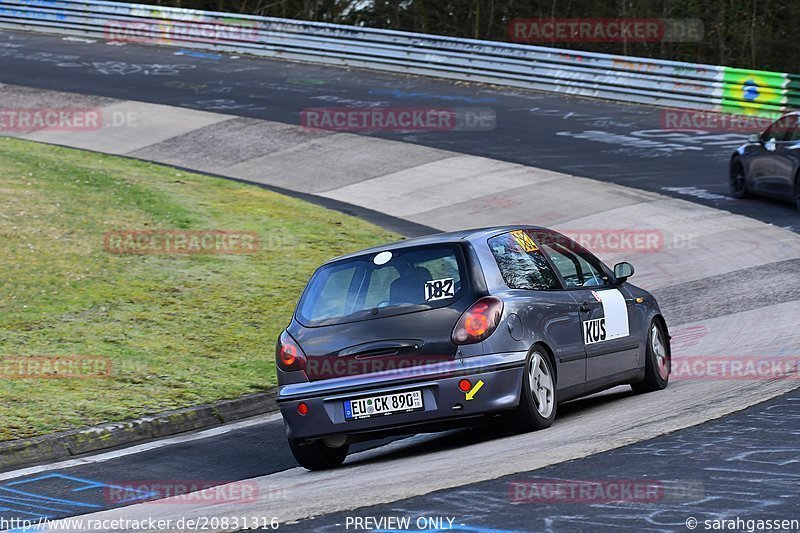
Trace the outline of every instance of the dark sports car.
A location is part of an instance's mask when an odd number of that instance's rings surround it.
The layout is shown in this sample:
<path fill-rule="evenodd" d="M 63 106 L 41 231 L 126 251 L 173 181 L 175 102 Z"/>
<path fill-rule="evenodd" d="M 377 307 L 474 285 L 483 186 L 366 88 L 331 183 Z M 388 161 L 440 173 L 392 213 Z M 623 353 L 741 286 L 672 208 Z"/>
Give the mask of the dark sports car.
<path fill-rule="evenodd" d="M 730 186 L 732 195 L 736 198 L 746 198 L 752 194 L 756 194 L 794 202 L 800 210 L 800 130 L 798 123 L 800 112 L 792 112 L 781 117 L 761 134 L 754 134 L 749 137 L 747 143 L 739 147 L 732 156 L 730 164 Z"/>
<path fill-rule="evenodd" d="M 561 234 L 541 227 L 490 228 L 435 234 L 370 249 L 330 261 L 316 270 L 302 295 L 291 322 L 277 342 L 278 401 L 286 426 L 290 448 L 300 465 L 312 470 L 336 467 L 344 461 L 351 442 L 393 434 L 441 430 L 499 415 L 515 428 L 524 431 L 549 427 L 554 421 L 558 403 L 626 383 L 641 393 L 666 388 L 671 370 L 668 328 L 653 295 L 627 282 L 634 268 L 624 261 L 611 270 L 585 248 Z"/>

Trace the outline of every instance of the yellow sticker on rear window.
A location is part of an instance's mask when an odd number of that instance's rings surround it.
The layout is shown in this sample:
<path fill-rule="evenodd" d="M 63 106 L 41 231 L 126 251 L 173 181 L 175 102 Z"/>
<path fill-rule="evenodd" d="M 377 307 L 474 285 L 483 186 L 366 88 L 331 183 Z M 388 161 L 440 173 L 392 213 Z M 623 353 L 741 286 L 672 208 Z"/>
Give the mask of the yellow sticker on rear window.
<path fill-rule="evenodd" d="M 526 252 L 530 252 L 537 251 L 538 247 L 527 233 L 523 230 L 518 230 L 516 231 L 512 231 L 511 234 L 515 240 L 522 250 Z"/>

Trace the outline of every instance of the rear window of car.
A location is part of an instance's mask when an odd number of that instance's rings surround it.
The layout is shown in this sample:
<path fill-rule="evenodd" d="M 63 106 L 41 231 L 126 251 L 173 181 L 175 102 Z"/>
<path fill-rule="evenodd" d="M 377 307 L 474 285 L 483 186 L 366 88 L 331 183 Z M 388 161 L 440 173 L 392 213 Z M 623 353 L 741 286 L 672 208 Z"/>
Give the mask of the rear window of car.
<path fill-rule="evenodd" d="M 405 248 L 373 253 L 328 264 L 317 270 L 310 281 L 298 305 L 296 317 L 302 324 L 310 327 L 387 316 L 429 308 L 445 306 L 459 298 L 466 288 L 464 261 L 460 247 L 454 243 L 437 245 Z"/>

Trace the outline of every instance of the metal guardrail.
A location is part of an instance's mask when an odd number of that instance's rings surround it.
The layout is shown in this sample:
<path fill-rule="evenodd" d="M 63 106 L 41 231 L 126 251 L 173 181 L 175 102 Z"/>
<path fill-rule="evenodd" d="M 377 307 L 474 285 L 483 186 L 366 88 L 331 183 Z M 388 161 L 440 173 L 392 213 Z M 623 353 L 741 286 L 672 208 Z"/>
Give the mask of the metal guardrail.
<path fill-rule="evenodd" d="M 638 103 L 743 114 L 773 114 L 800 104 L 800 75 L 567 50 L 519 44 L 454 38 L 424 34 L 169 7 L 90 0 L 0 0 L 0 27 L 106 39 L 113 41 L 139 42 L 252 54 L 284 59 L 368 68 Z"/>

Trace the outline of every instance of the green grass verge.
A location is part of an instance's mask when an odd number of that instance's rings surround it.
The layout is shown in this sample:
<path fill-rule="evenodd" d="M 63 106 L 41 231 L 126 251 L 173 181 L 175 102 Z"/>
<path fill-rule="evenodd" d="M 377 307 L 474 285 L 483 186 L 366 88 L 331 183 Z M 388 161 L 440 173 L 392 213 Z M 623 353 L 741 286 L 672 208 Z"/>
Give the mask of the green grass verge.
<path fill-rule="evenodd" d="M 0 151 L 0 362 L 23 356 L 58 356 L 103 357 L 111 361 L 111 376 L 52 379 L 38 377 L 12 378 L 7 367 L 0 381 L 0 441 L 21 438 L 110 421 L 118 421 L 168 409 L 215 401 L 264 390 L 275 384 L 274 341 L 286 325 L 305 282 L 320 263 L 337 255 L 396 239 L 400 236 L 351 217 L 259 188 L 126 159 L 2 138 Z M 263 244 L 253 255 L 125 255 L 108 253 L 102 244 L 106 231 L 150 229 L 255 231 Z"/>

